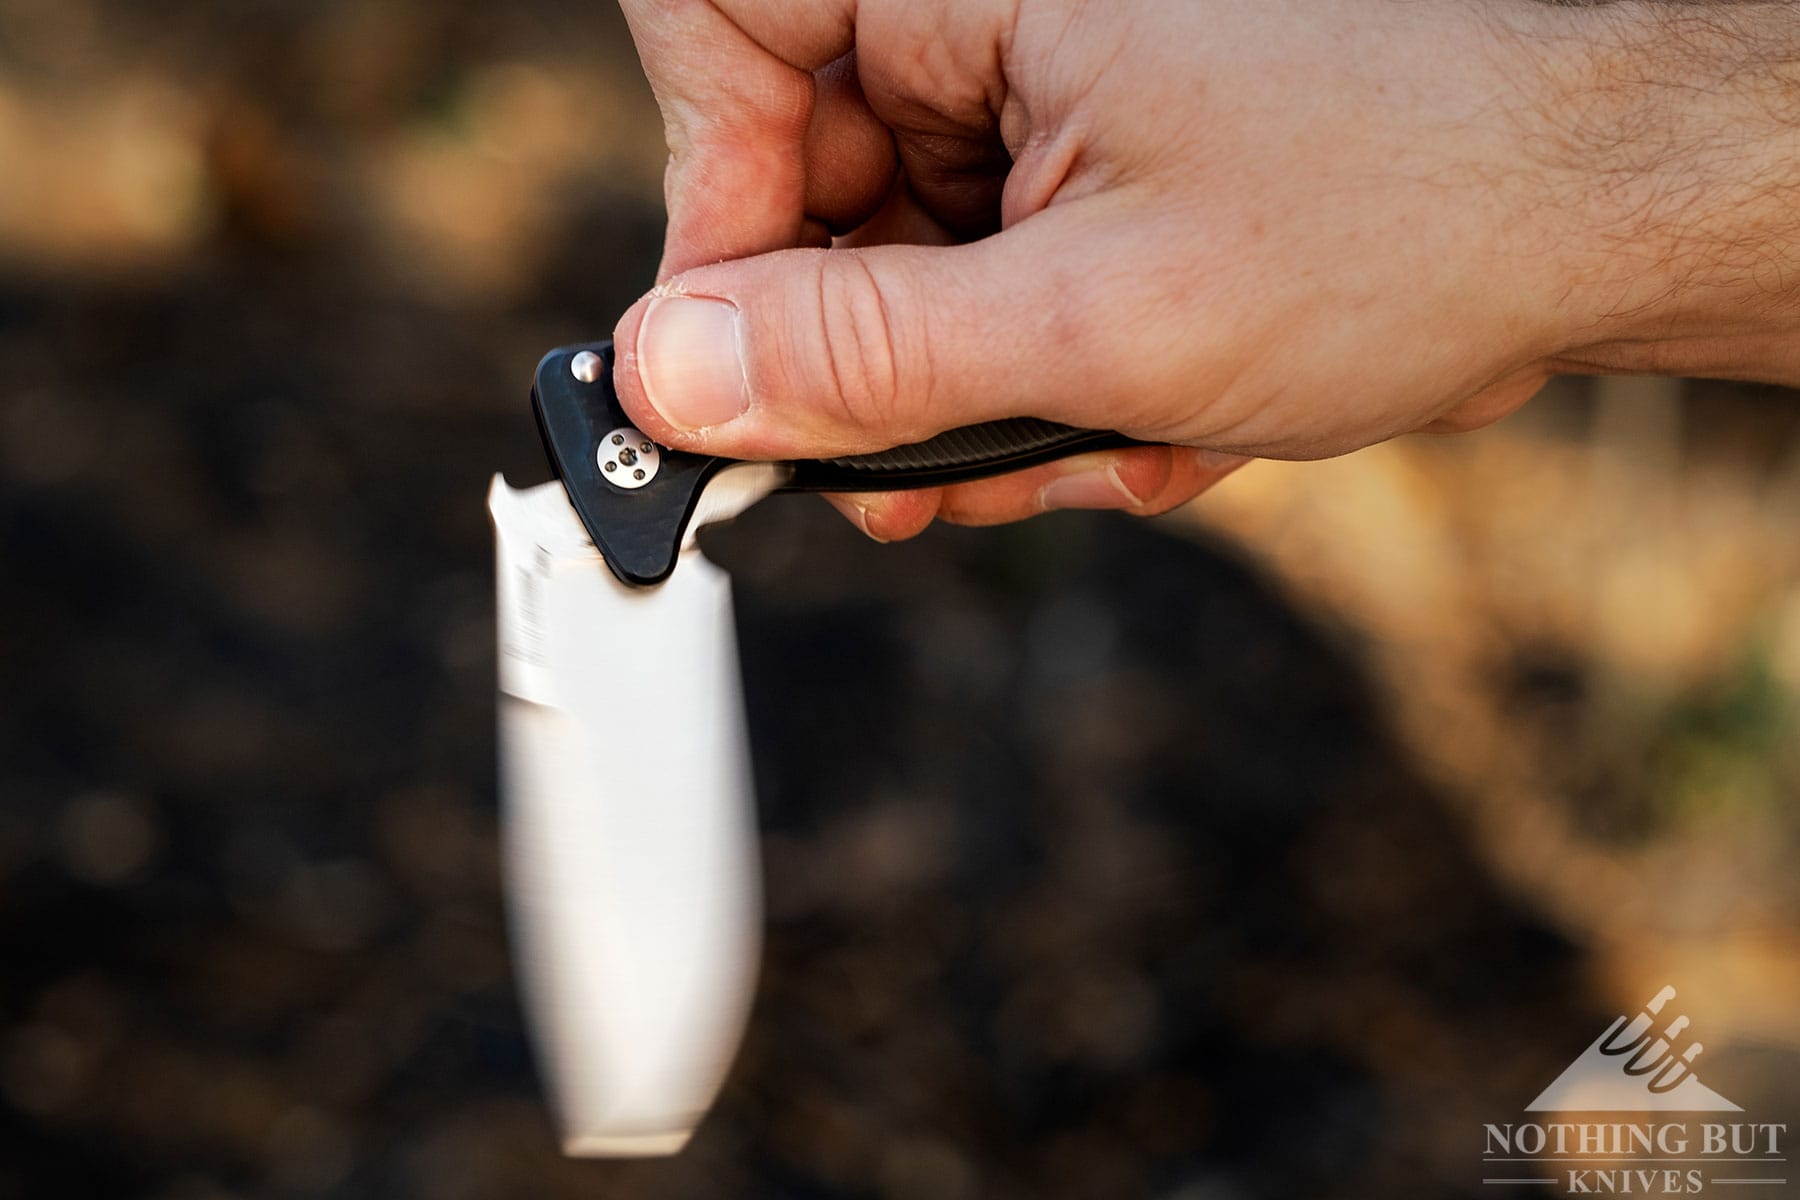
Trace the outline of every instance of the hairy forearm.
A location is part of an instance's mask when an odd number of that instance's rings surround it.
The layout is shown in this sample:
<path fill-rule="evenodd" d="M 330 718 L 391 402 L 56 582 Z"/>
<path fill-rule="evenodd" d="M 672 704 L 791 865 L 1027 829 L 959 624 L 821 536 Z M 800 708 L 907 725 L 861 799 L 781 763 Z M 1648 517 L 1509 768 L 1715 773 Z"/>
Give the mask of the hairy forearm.
<path fill-rule="evenodd" d="M 1550 197 L 1589 252 L 1578 257 L 1567 302 L 1583 316 L 1560 364 L 1576 368 L 1742 376 L 1800 385 L 1800 3 L 1627 3 L 1540 9 L 1530 33 L 1545 38 L 1547 68 L 1529 118 L 1538 130 L 1533 142 L 1558 195 Z"/>

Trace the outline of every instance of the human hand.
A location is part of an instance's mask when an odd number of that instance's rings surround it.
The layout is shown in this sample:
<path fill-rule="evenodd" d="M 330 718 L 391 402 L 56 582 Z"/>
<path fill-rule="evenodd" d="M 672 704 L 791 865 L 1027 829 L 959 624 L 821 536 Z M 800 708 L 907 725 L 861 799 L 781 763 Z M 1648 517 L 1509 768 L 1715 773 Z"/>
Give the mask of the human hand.
<path fill-rule="evenodd" d="M 618 323 L 617 391 L 635 421 L 667 445 L 750 458 L 818 457 L 886 448 L 978 421 L 1027 414 L 1169 444 L 1093 455 L 934 492 L 837 499 L 867 533 L 909 537 L 936 516 L 972 524 L 1014 519 L 1051 507 L 1115 507 L 1154 513 L 1190 498 L 1249 456 L 1304 458 L 1337 454 L 1414 429 L 1470 429 L 1512 411 L 1557 370 L 1653 370 L 1796 379 L 1790 280 L 1797 238 L 1777 181 L 1794 186 L 1796 88 L 1760 48 L 1800 41 L 1781 6 L 1561 8 L 1514 0 L 1079 3 L 1075 0 L 625 0 L 624 7 L 668 127 L 670 224 L 658 286 Z"/>

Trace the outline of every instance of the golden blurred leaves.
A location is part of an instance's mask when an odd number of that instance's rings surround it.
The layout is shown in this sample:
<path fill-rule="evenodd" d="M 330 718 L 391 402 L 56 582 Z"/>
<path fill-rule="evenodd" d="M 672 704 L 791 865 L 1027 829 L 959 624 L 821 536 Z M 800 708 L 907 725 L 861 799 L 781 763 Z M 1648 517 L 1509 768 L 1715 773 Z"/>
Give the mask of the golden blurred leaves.
<path fill-rule="evenodd" d="M 1786 965 L 1800 959 L 1795 804 L 1800 765 L 1790 751 L 1800 720 L 1800 545 L 1792 534 L 1800 509 L 1781 471 L 1792 452 L 1770 454 L 1771 469 L 1726 442 L 1677 380 L 1606 379 L 1594 387 L 1564 379 L 1520 415 L 1472 438 L 1401 440 L 1328 463 L 1256 463 L 1190 509 L 1194 521 L 1241 544 L 1372 662 L 1403 738 L 1461 806 L 1477 846 L 1498 874 L 1599 957 L 1595 985 L 1627 1008 L 1649 980 L 1761 978 L 1756 987 L 1711 989 L 1708 1020 L 1800 1043 L 1800 1011 L 1767 998 L 1794 994 Z"/>

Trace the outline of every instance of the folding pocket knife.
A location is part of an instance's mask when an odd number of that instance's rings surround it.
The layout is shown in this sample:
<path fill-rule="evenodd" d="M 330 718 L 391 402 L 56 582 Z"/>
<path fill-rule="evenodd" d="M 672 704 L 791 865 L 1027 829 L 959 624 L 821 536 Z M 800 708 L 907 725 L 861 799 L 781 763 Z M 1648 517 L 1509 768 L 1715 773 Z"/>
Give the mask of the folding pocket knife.
<path fill-rule="evenodd" d="M 1133 444 L 1123 436 L 1024 418 L 956 429 L 924 442 L 874 454 L 782 463 L 738 461 L 666 450 L 632 427 L 613 390 L 610 342 L 552 350 L 538 365 L 531 399 L 556 480 L 518 491 L 496 475 L 488 497 L 497 539 L 498 689 L 504 853 L 509 922 L 527 1015 L 566 1153 L 587 1157 L 673 1154 L 685 1144 L 720 1088 L 747 1019 L 760 949 L 760 878 L 729 581 L 693 544 L 696 529 L 736 515 L 775 491 L 863 492 L 934 486 L 1000 474 L 1081 452 Z"/>

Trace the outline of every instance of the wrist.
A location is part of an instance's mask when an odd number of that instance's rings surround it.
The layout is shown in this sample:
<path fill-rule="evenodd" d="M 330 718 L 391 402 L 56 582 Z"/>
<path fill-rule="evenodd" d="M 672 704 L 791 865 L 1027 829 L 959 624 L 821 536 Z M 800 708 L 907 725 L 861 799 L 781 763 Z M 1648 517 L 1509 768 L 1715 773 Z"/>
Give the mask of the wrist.
<path fill-rule="evenodd" d="M 1533 117 L 1541 133 L 1529 141 L 1553 180 L 1551 198 L 1567 216 L 1569 245 L 1577 246 L 1557 315 L 1563 336 L 1550 357 L 1556 369 L 1731 376 L 1800 385 L 1800 28 L 1786 4 L 1683 7 L 1648 2 L 1544 11 L 1555 65 Z"/>

